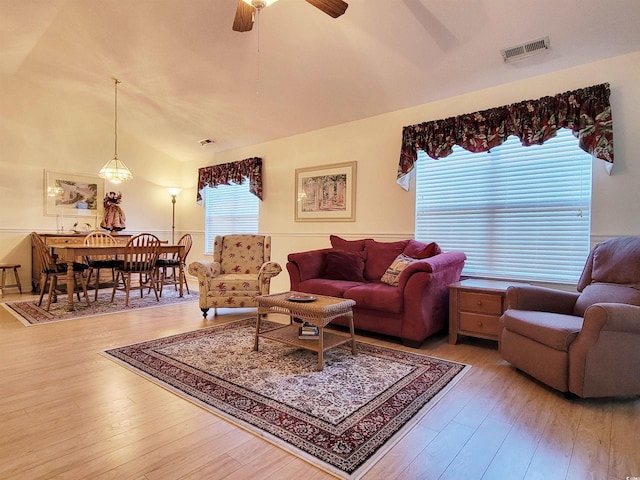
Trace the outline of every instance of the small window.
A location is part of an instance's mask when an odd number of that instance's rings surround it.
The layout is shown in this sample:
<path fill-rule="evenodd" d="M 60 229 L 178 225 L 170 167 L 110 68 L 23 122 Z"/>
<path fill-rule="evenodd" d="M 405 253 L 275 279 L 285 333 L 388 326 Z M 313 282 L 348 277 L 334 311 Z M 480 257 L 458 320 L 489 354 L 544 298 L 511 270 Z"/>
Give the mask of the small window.
<path fill-rule="evenodd" d="M 249 181 L 239 185 L 234 184 L 226 185 L 219 185 L 215 188 L 205 187 L 203 193 L 205 208 L 205 254 L 212 254 L 214 240 L 217 235 L 238 234 L 246 233 L 251 234 L 258 234 L 259 206 L 259 199 L 249 191 Z"/>
<path fill-rule="evenodd" d="M 517 137 L 510 137 L 504 144 L 485 153 L 472 153 L 456 146 L 452 155 L 435 161 L 420 150 L 416 167 L 416 205 L 415 238 L 424 241 L 435 241 L 445 250 L 462 250 L 468 255 L 462 275 L 478 277 L 575 284 L 580 275 L 590 248 L 591 156 L 578 147 L 578 141 L 569 129 L 560 129 L 556 137 L 540 145 L 523 147 Z"/>

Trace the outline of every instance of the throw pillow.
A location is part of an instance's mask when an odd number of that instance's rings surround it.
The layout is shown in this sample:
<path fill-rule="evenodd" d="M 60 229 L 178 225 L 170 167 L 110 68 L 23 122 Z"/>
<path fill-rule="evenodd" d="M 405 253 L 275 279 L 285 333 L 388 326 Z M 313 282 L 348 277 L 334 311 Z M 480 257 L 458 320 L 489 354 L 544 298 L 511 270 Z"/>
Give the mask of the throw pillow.
<path fill-rule="evenodd" d="M 409 257 L 417 259 L 422 259 L 429 258 L 441 253 L 441 249 L 436 242 L 433 242 L 426 244 L 417 240 L 411 239 L 408 244 L 404 249 L 403 253 Z"/>
<path fill-rule="evenodd" d="M 331 250 L 326 252 L 326 262 L 324 278 L 336 280 L 343 280 L 365 282 L 364 273 L 366 256 L 364 252 L 353 252 L 337 250 Z"/>
<path fill-rule="evenodd" d="M 353 252 L 359 252 L 364 250 L 365 246 L 365 239 L 355 240 L 347 240 L 335 235 L 330 235 L 330 240 L 331 244 L 334 249 L 339 250 Z"/>
<path fill-rule="evenodd" d="M 399 254 L 388 268 L 381 278 L 381 282 L 388 284 L 392 286 L 398 286 L 399 277 L 403 270 L 412 263 L 418 261 L 418 259 L 412 258 L 404 254 Z"/>
<path fill-rule="evenodd" d="M 390 242 L 379 242 L 367 239 L 365 242 L 365 251 L 367 254 L 367 260 L 365 268 L 365 278 L 369 281 L 378 281 L 382 276 L 393 261 L 399 254 L 403 252 L 409 240 Z"/>

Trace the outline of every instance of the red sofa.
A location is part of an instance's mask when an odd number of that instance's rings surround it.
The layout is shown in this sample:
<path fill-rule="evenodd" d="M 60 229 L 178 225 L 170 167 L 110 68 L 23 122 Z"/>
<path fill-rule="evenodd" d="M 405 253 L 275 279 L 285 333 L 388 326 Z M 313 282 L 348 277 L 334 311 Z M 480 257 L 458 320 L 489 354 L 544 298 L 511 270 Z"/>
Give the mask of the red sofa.
<path fill-rule="evenodd" d="M 448 285 L 459 280 L 466 256 L 460 251 L 442 252 L 436 243 L 427 244 L 413 240 L 406 240 L 394 242 L 378 242 L 372 239 L 347 240 L 331 235 L 331 248 L 289 254 L 287 268 L 290 278 L 290 289 L 294 291 L 352 299 L 356 301 L 354 309 L 354 324 L 356 329 L 400 338 L 404 345 L 416 348 L 429 336 L 445 328 L 448 317 Z M 347 326 L 347 320 L 337 319 L 332 323 Z"/>

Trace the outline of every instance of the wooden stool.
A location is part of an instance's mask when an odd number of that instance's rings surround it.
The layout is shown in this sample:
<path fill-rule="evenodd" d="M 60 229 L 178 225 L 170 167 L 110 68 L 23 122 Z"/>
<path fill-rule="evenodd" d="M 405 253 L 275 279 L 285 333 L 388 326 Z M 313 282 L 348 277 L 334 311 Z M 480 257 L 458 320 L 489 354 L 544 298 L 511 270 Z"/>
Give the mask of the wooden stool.
<path fill-rule="evenodd" d="M 22 291 L 20 281 L 17 269 L 22 266 L 19 264 L 0 264 L 0 269 L 2 270 L 1 281 L 2 297 L 6 296 L 5 295 L 5 289 L 8 288 L 17 287 L 22 294 Z M 6 272 L 8 268 L 13 270 L 16 283 L 7 285 L 6 282 Z"/>

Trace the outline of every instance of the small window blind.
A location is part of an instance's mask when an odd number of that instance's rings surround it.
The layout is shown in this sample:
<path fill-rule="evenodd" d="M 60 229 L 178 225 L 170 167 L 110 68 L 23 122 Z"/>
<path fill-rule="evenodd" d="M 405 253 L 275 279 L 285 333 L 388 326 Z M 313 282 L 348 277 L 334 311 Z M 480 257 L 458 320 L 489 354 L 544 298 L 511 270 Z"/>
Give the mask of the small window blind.
<path fill-rule="evenodd" d="M 581 274 L 590 246 L 591 156 L 580 149 L 570 129 L 561 129 L 556 137 L 540 145 L 523 147 L 517 137 L 511 137 L 502 145 L 485 153 L 471 153 L 456 146 L 452 155 L 435 161 L 420 150 L 416 170 L 416 203 L 415 238 L 422 241 L 435 241 L 445 250 L 462 250 L 468 255 L 462 275 L 477 277 L 575 284 Z"/>
<path fill-rule="evenodd" d="M 238 234 L 246 233 L 253 234 L 258 233 L 259 223 L 259 199 L 249 191 L 249 181 L 239 185 L 234 184 L 226 185 L 219 185 L 215 188 L 205 187 L 202 193 L 205 205 L 205 254 L 212 254 L 214 240 L 217 235 Z"/>

